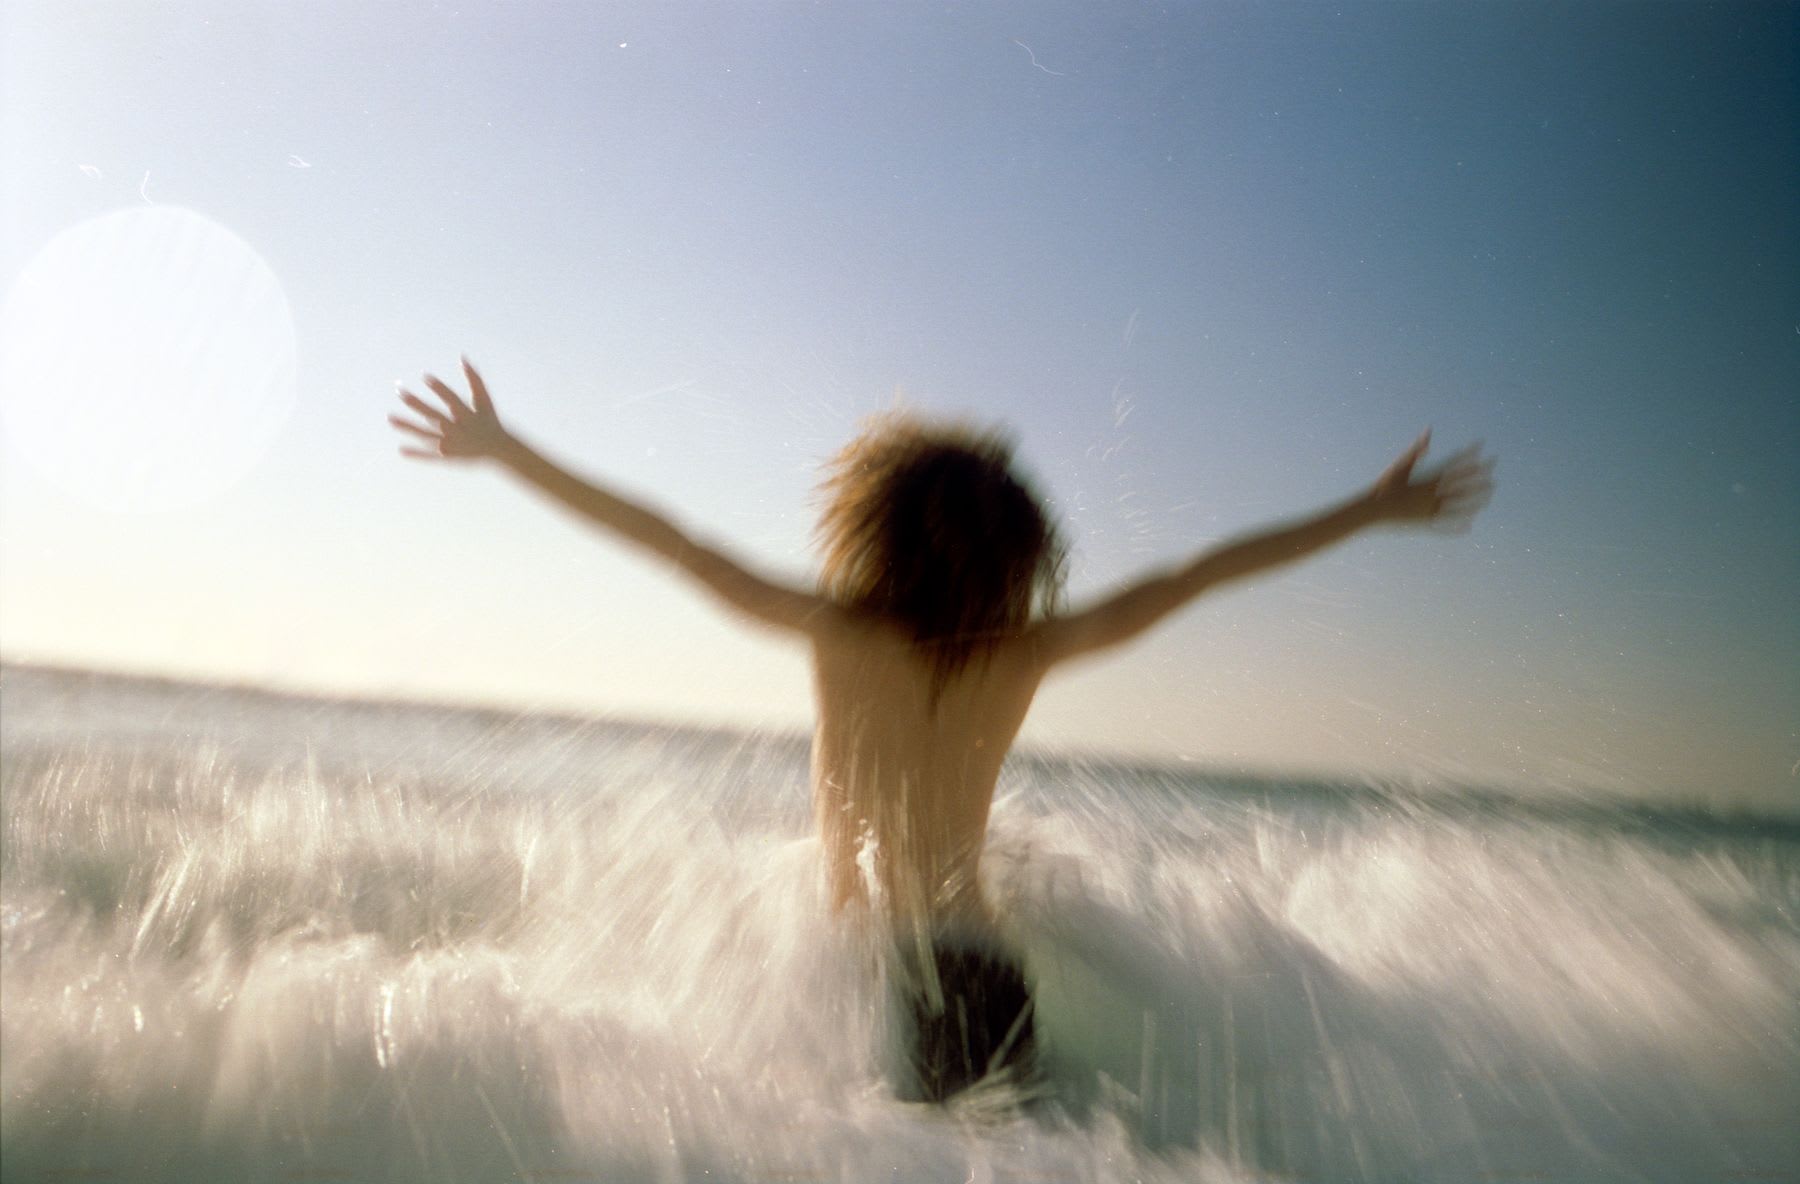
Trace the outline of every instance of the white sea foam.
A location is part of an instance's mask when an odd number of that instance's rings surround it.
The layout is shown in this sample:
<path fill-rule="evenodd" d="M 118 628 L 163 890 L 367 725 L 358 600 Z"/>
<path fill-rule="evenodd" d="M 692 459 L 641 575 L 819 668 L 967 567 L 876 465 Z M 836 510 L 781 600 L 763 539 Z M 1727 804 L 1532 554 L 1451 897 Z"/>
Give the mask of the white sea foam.
<path fill-rule="evenodd" d="M 4 899 L 0 917 L 0 1172 L 6 1179 L 227 1180 L 1399 1180 L 1795 1178 L 1800 1104 L 1800 846 L 1791 827 L 1585 809 L 1558 814 L 1491 801 L 1443 809 L 1347 786 L 1266 786 L 1128 769 L 1020 761 L 997 803 L 988 872 L 1027 953 L 1050 1070 L 1046 1097 L 1022 1107 L 989 1095 L 947 1111 L 896 1102 L 884 1079 L 878 1000 L 864 952 L 834 925 L 820 900 L 805 798 L 805 749 L 791 742 L 441 711 L 293 701 L 8 669 L 4 676 Z"/>

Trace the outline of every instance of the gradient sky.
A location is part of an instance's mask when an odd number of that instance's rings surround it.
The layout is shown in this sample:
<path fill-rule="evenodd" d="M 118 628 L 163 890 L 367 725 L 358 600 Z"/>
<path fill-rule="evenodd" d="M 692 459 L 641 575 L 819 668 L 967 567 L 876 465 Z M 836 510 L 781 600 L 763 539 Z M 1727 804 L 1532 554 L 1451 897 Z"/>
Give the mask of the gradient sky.
<path fill-rule="evenodd" d="M 1480 438 L 1500 458 L 1498 497 L 1468 537 L 1385 533 L 1204 601 L 1127 652 L 1068 673 L 1045 690 L 1026 735 L 1037 744 L 1262 768 L 1491 779 L 1793 809 L 1800 800 L 1800 136 L 1800 7 L 1769 4 L 1118 4 L 186 3 L 11 0 L 0 9 L 0 278 L 10 285 L 62 231 L 112 211 L 175 207 L 200 214 L 259 253 L 285 292 L 298 344 L 293 407 L 265 452 L 132 459 L 218 478 L 222 491 L 187 508 L 138 513 L 98 505 L 121 443 L 48 466 L 25 424 L 64 414 L 57 389 L 0 390 L 8 453 L 0 495 L 0 655 L 297 686 L 791 728 L 808 717 L 803 653 L 744 629 L 654 567 L 585 533 L 492 473 L 403 463 L 384 421 L 394 380 L 476 358 L 514 430 L 777 573 L 807 579 L 815 467 L 869 412 L 905 401 L 1009 425 L 1075 542 L 1074 601 L 1210 543 L 1353 493 L 1428 424 L 1442 447 Z M 66 334 L 82 360 L 147 348 L 96 316 Z M 180 396 L 151 383 L 116 397 L 139 416 Z"/>

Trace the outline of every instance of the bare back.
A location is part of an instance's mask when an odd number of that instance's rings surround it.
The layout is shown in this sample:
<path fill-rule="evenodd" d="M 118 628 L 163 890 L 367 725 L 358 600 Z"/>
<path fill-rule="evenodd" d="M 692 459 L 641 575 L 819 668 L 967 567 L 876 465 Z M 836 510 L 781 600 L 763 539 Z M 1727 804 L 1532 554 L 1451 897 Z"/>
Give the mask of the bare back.
<path fill-rule="evenodd" d="M 751 621 L 811 641 L 819 716 L 813 755 L 814 797 L 831 894 L 840 909 L 855 902 L 897 919 L 986 921 L 977 875 L 997 776 L 1046 669 L 1126 643 L 1215 585 L 1297 560 L 1380 522 L 1465 526 L 1492 493 L 1491 462 L 1469 447 L 1435 470 L 1414 472 L 1429 445 L 1429 432 L 1396 460 L 1368 491 L 1321 513 L 1202 552 L 1185 564 L 1147 577 L 1079 613 L 1041 618 L 969 663 L 934 695 L 931 661 L 901 630 L 847 604 L 875 607 L 929 635 L 964 635 L 1025 618 L 1059 581 L 1061 548 L 1037 498 L 1010 473 L 1010 446 L 1000 437 L 887 416 L 832 461 L 831 501 L 821 527 L 827 558 L 817 592 L 761 578 L 720 550 L 697 541 L 660 513 L 569 472 L 503 428 L 482 378 L 465 358 L 469 400 L 433 375 L 425 376 L 439 408 L 401 388 L 406 414 L 388 417 L 412 442 L 401 452 L 423 460 L 494 460 L 553 501 L 621 539 L 660 557 Z"/>
<path fill-rule="evenodd" d="M 860 906 L 899 922 L 983 924 L 989 916 L 978 883 L 979 865 L 994 788 L 1004 759 L 1019 730 L 1042 676 L 1022 639 L 1003 644 L 954 675 L 933 703 L 930 662 L 909 639 L 889 625 L 841 618 L 830 628 L 813 633 L 813 652 L 818 721 L 813 750 L 814 806 L 822 843 L 828 887 L 836 907 Z"/>

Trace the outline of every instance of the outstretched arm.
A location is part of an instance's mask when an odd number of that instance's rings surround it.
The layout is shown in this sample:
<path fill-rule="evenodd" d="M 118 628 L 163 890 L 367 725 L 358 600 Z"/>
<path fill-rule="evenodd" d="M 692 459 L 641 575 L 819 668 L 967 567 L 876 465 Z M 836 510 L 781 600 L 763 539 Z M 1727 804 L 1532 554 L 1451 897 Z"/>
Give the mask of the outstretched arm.
<path fill-rule="evenodd" d="M 465 358 L 463 365 L 471 396 L 467 402 L 447 384 L 428 374 L 424 381 L 442 404 L 441 409 L 402 387 L 399 397 L 414 416 L 389 415 L 389 423 L 418 442 L 402 449 L 403 455 L 419 459 L 461 461 L 494 460 L 537 490 L 591 522 L 672 563 L 733 608 L 762 623 L 791 631 L 810 632 L 829 609 L 828 600 L 760 578 L 717 550 L 694 541 L 668 519 L 645 506 L 579 478 L 537 452 L 503 428 L 481 376 Z"/>
<path fill-rule="evenodd" d="M 1429 444 L 1428 431 L 1391 465 L 1367 492 L 1314 516 L 1230 543 L 1202 554 L 1177 570 L 1159 573 L 1082 612 L 1045 621 L 1034 630 L 1038 655 L 1045 666 L 1123 643 L 1145 631 L 1211 587 L 1300 559 L 1379 523 L 1428 524 L 1454 530 L 1464 529 L 1492 492 L 1492 461 L 1481 457 L 1478 445 L 1462 450 L 1436 469 L 1414 473 Z"/>

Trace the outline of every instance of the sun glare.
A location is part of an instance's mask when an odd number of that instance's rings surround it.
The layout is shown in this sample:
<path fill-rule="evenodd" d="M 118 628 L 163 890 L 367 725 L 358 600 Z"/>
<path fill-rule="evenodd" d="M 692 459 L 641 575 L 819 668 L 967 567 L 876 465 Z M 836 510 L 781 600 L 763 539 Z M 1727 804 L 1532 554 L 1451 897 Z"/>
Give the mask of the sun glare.
<path fill-rule="evenodd" d="M 66 493 L 110 511 L 153 512 L 194 505 L 237 483 L 259 462 L 295 403 L 296 344 L 287 298 L 269 266 L 241 239 L 199 214 L 177 207 L 155 206 L 109 213 L 78 224 L 55 237 L 25 267 L 0 310 L 0 411 L 10 455 L 31 464 Z"/>

